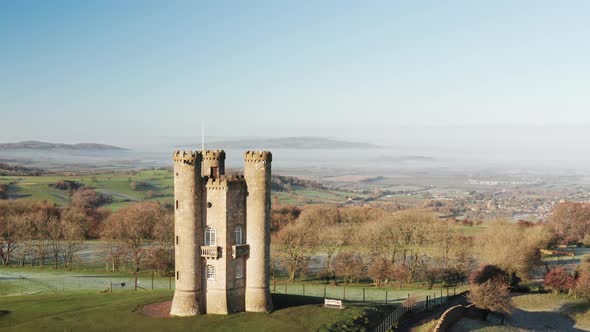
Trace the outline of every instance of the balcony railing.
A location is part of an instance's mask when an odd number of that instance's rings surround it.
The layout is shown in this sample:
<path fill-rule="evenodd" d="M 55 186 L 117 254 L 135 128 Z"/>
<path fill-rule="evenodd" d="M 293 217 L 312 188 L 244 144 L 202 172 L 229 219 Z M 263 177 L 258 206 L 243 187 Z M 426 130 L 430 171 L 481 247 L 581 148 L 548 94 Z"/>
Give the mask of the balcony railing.
<path fill-rule="evenodd" d="M 243 244 L 241 245 L 233 245 L 232 248 L 232 258 L 242 257 L 245 256 L 249 255 L 249 245 L 247 244 Z"/>
<path fill-rule="evenodd" d="M 201 246 L 200 249 L 201 253 L 201 257 L 203 257 L 207 259 L 218 259 L 220 256 L 219 252 L 220 247 L 216 246 Z"/>

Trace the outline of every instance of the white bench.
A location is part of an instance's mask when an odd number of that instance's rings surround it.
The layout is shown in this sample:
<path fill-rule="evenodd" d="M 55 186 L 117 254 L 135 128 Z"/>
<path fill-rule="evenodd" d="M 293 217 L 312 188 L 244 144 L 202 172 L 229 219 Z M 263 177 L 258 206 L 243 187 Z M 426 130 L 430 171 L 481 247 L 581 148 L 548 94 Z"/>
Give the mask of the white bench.
<path fill-rule="evenodd" d="M 324 302 L 324 306 L 325 308 L 329 308 L 344 309 L 345 308 L 342 303 L 342 300 L 330 299 L 325 299 Z"/>

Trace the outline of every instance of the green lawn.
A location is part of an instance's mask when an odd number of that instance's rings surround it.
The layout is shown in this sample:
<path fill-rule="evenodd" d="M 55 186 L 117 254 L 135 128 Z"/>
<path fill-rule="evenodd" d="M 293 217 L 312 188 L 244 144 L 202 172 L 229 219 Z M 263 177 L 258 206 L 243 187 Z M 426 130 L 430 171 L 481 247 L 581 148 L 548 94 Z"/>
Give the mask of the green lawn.
<path fill-rule="evenodd" d="M 277 310 L 270 314 L 258 313 L 243 313 L 226 316 L 208 315 L 189 318 L 147 318 L 140 314 L 143 305 L 171 299 L 172 293 L 168 291 L 149 292 L 145 291 L 137 292 L 104 294 L 90 293 L 69 294 L 64 296 L 49 295 L 0 297 L 0 331 L 154 331 L 315 331 L 319 330 L 328 331 L 341 330 L 344 325 L 350 327 L 358 324 L 363 314 L 373 309 L 361 306 L 350 307 L 344 310 L 326 309 L 317 304 L 304 304 L 296 299 L 280 296 L 272 296 L 276 306 L 280 308 L 290 304 L 294 306 Z M 365 330 L 359 326 L 359 331 Z"/>
<path fill-rule="evenodd" d="M 555 294 L 529 294 L 525 295 L 512 297 L 514 306 L 527 311 L 549 311 L 561 313 L 576 322 L 576 327 L 579 327 L 590 330 L 590 304 L 588 301 L 571 297 L 571 296 Z"/>
<path fill-rule="evenodd" d="M 278 198 L 279 202 L 283 204 L 295 205 L 300 206 L 310 204 L 329 204 L 342 203 L 346 202 L 347 198 L 351 194 L 339 191 L 323 190 L 307 189 L 296 189 L 290 192 L 274 192 L 273 196 Z"/>

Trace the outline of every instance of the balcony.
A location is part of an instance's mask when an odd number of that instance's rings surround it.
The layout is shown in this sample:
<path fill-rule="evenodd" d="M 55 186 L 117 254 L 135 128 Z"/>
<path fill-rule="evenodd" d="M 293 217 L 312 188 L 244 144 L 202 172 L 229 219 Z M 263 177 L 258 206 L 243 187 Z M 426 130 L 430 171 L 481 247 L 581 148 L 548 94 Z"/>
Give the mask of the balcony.
<path fill-rule="evenodd" d="M 247 244 L 243 244 L 241 245 L 233 245 L 232 248 L 232 258 L 236 258 L 245 256 L 249 255 L 249 245 Z"/>
<path fill-rule="evenodd" d="M 220 256 L 220 247 L 216 246 L 201 246 L 200 249 L 201 253 L 201 257 L 208 259 L 218 259 Z"/>

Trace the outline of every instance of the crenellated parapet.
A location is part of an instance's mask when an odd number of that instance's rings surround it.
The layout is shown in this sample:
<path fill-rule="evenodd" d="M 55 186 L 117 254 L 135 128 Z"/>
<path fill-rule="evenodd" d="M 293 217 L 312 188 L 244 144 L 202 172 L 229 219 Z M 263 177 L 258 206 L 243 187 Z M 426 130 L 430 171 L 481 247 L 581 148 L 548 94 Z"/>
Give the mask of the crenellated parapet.
<path fill-rule="evenodd" d="M 197 151 L 185 150 L 175 150 L 173 156 L 173 161 L 176 162 L 193 165 L 197 163 L 202 161 L 202 156 L 201 152 Z"/>
<path fill-rule="evenodd" d="M 209 178 L 206 185 L 207 189 L 216 190 L 222 190 L 234 185 L 246 185 L 246 181 L 243 175 L 231 175 L 227 176 L 222 174 L 219 178 Z"/>
<path fill-rule="evenodd" d="M 272 153 L 269 151 L 246 151 L 244 157 L 245 162 L 271 162 L 272 160 Z"/>
<path fill-rule="evenodd" d="M 226 156 L 225 151 L 223 150 L 203 150 L 202 152 L 203 160 L 220 160 L 220 159 L 224 160 Z"/>

